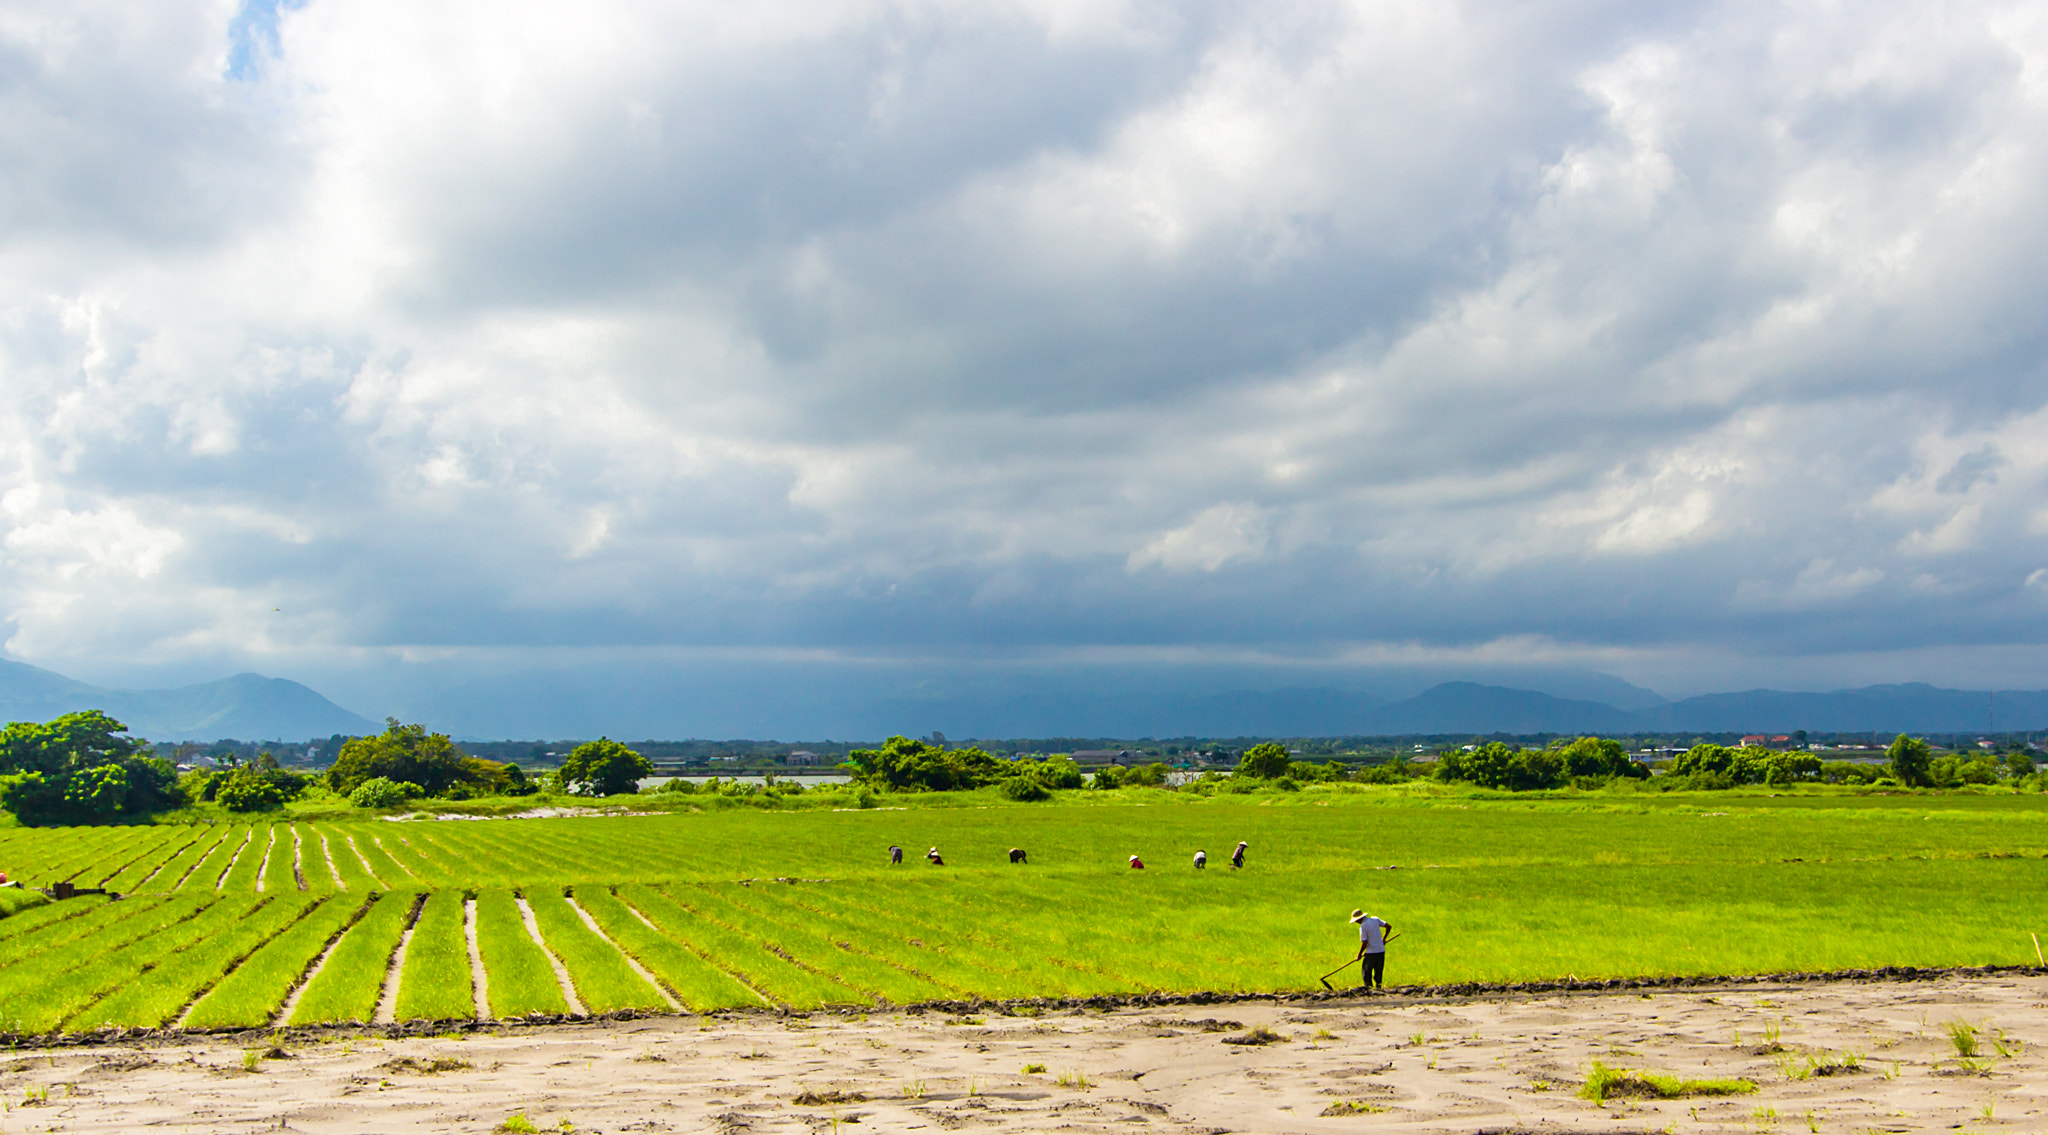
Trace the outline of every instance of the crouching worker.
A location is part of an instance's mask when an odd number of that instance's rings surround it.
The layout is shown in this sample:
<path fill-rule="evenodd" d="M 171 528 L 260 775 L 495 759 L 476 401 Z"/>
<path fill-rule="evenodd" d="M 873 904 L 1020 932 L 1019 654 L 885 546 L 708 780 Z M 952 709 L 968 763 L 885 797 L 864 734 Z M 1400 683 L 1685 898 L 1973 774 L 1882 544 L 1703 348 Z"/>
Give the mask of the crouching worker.
<path fill-rule="evenodd" d="M 1023 849 L 1013 848 L 1008 852 L 1010 864 L 1023 864 L 1027 862 L 1027 857 L 1026 853 Z"/>
<path fill-rule="evenodd" d="M 893 845 L 889 848 L 890 862 L 891 866 L 903 864 L 903 851 L 901 847 Z"/>
<path fill-rule="evenodd" d="M 943 866 L 944 862 L 936 847 L 933 847 L 928 850 L 926 857 L 930 865 L 935 866 Z"/>
<path fill-rule="evenodd" d="M 1199 850 L 1194 854 L 1193 863 L 1194 867 L 1198 870 L 1205 869 L 1207 861 L 1206 850 Z"/>
<path fill-rule="evenodd" d="M 1146 866 L 1136 854 L 1129 857 L 1129 868 L 1141 870 Z"/>
<path fill-rule="evenodd" d="M 1359 957 L 1361 964 L 1362 987 L 1369 989 L 1383 989 L 1386 940 L 1392 929 L 1391 924 L 1355 908 L 1350 920 L 1359 927 L 1360 938 Z"/>
<path fill-rule="evenodd" d="M 1235 869 L 1243 867 L 1246 852 L 1249 844 L 1241 841 L 1236 847 L 1231 857 L 1231 866 Z"/>

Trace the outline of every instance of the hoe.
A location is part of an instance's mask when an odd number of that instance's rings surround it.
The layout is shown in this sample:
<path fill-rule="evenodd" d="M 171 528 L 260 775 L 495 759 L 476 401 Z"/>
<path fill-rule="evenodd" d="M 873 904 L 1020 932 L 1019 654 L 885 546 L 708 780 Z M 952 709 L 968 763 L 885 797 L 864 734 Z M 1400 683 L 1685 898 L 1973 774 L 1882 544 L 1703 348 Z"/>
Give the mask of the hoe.
<path fill-rule="evenodd" d="M 1329 982 L 1329 978 L 1359 962 L 1360 958 L 1354 957 L 1318 979 L 1326 990 L 1334 991 L 1334 987 Z M 1399 935 L 1389 933 L 1383 941 L 1390 942 Z"/>

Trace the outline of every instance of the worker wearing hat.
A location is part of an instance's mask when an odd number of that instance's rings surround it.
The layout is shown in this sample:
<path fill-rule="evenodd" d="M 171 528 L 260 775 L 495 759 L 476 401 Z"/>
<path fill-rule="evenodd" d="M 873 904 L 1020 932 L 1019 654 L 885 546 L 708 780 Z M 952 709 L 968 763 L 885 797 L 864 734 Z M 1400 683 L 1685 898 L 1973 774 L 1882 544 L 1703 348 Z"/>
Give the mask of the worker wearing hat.
<path fill-rule="evenodd" d="M 1349 920 L 1359 926 L 1362 987 L 1369 989 L 1383 988 L 1386 940 L 1393 928 L 1390 923 L 1355 908 Z"/>

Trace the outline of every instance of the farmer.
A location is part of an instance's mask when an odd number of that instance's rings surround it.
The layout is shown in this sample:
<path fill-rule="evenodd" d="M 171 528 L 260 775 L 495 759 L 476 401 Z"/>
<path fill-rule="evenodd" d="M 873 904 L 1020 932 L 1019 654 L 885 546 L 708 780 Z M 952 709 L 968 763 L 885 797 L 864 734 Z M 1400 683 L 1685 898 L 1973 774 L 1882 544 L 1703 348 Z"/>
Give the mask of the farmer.
<path fill-rule="evenodd" d="M 936 847 L 933 847 L 928 850 L 926 857 L 930 865 L 935 866 L 943 866 L 944 862 Z"/>
<path fill-rule="evenodd" d="M 1248 846 L 1247 842 L 1239 841 L 1231 857 L 1231 865 L 1234 869 L 1243 868 L 1244 859 Z"/>
<path fill-rule="evenodd" d="M 1200 870 L 1206 867 L 1207 858 L 1205 850 L 1198 850 L 1194 855 L 1193 862 L 1195 869 Z"/>
<path fill-rule="evenodd" d="M 1393 929 L 1390 923 L 1355 908 L 1349 921 L 1359 926 L 1362 987 L 1369 989 L 1383 988 L 1385 961 L 1386 937 Z"/>
<path fill-rule="evenodd" d="M 1140 870 L 1144 869 L 1145 865 L 1139 857 L 1134 854 L 1129 857 L 1129 864 L 1130 868 Z"/>
<path fill-rule="evenodd" d="M 1025 850 L 1018 848 L 1013 848 L 1009 850 L 1009 861 L 1013 864 L 1022 864 L 1027 862 L 1027 856 Z"/>
<path fill-rule="evenodd" d="M 891 866 L 903 864 L 903 851 L 900 846 L 892 845 L 889 849 Z"/>

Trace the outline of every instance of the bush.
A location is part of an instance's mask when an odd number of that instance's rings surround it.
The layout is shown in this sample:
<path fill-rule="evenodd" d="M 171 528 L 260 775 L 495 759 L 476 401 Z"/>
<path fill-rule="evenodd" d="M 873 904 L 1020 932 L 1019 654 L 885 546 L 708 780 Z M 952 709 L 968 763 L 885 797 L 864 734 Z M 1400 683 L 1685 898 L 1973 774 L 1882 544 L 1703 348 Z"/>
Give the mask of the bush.
<path fill-rule="evenodd" d="M 1028 776 L 1016 776 L 1002 781 L 1000 787 L 1002 794 L 1011 800 L 1027 802 L 1044 800 L 1053 797 L 1053 792 L 1038 780 Z"/>
<path fill-rule="evenodd" d="M 388 808 L 397 806 L 425 794 L 420 785 L 402 781 L 395 781 L 385 777 L 376 777 L 365 781 L 346 797 L 351 806 L 362 808 Z"/>
<path fill-rule="evenodd" d="M 1266 742 L 1247 750 L 1240 758 L 1237 770 L 1239 775 L 1264 779 L 1275 779 L 1286 775 L 1292 759 L 1286 746 L 1272 742 Z"/>
<path fill-rule="evenodd" d="M 603 796 L 627 794 L 636 792 L 638 779 L 652 775 L 653 767 L 642 755 L 620 743 L 601 738 L 577 747 L 564 762 L 560 770 L 561 780 L 577 794 Z"/>
<path fill-rule="evenodd" d="M 939 744 L 892 735 L 880 750 L 853 750 L 844 765 L 856 781 L 877 790 L 918 791 L 941 791 L 976 788 L 998 783 L 1013 775 L 1006 762 L 978 748 L 948 749 Z"/>
<path fill-rule="evenodd" d="M 282 806 L 287 796 L 281 789 L 255 770 L 244 768 L 237 771 L 216 788 L 214 799 L 229 811 L 242 813 L 274 810 Z"/>

